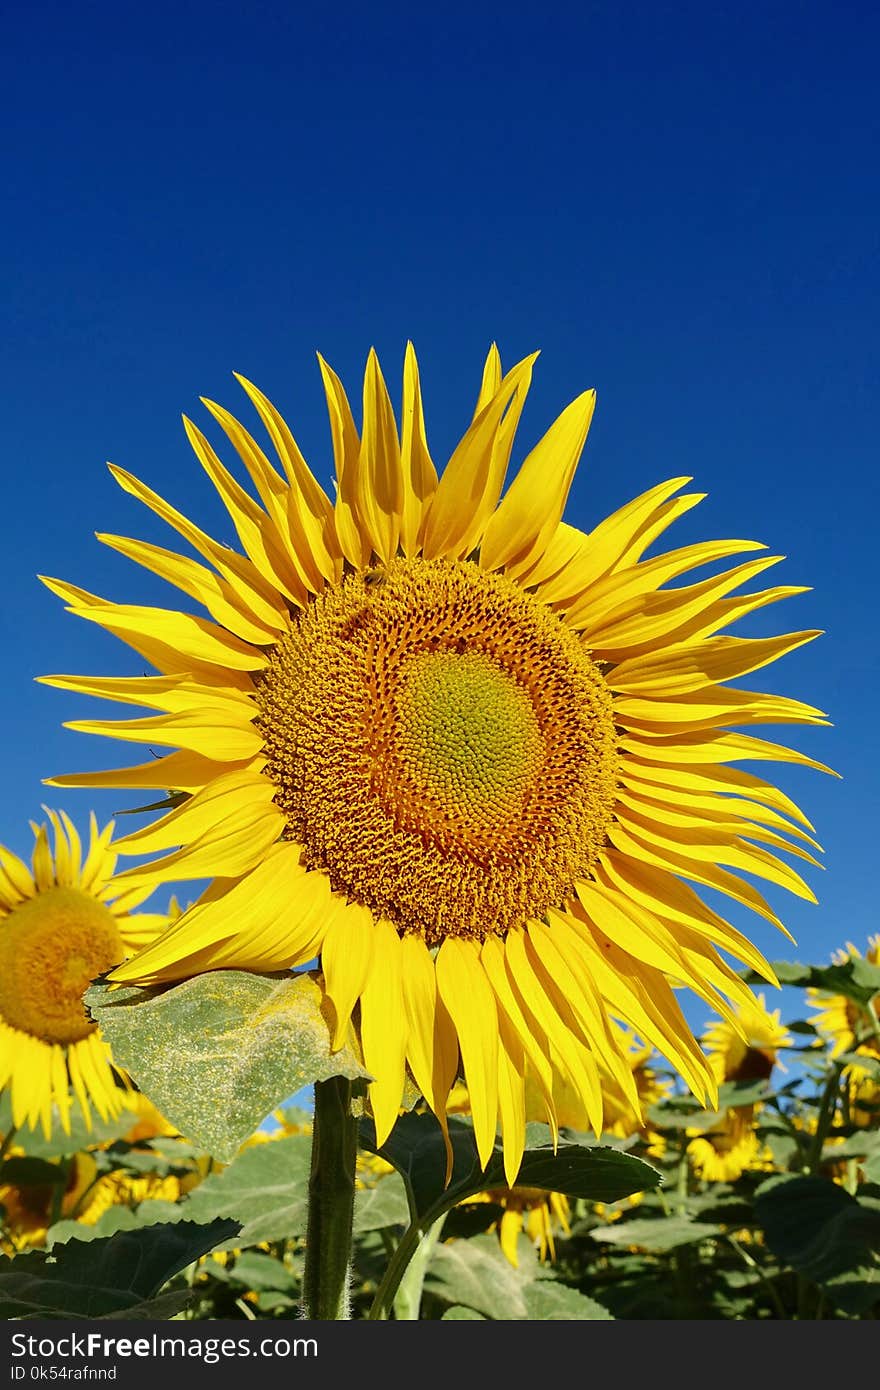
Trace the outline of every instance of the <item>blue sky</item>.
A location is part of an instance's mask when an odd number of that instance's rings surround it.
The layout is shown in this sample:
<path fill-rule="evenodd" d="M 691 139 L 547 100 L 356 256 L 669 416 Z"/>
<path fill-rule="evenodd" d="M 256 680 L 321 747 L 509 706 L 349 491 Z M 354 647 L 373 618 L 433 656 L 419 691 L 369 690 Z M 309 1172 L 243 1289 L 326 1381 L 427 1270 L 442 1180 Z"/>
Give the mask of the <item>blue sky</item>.
<path fill-rule="evenodd" d="M 716 536 L 753 536 L 787 557 L 770 582 L 813 585 L 813 591 L 755 619 L 742 634 L 815 626 L 827 635 L 746 683 L 790 694 L 828 710 L 833 729 L 768 731 L 837 767 L 844 780 L 782 767 L 777 780 L 808 812 L 826 849 L 826 872 L 810 872 L 819 908 L 770 892 L 806 958 L 821 960 L 847 938 L 862 946 L 877 923 L 874 907 L 877 783 L 876 483 L 878 424 L 878 10 L 866 4 L 588 4 L 553 8 L 475 7 L 240 5 L 198 2 L 173 6 L 19 5 L 5 15 L 2 66 L 5 213 L 0 224 L 4 289 L 0 466 L 3 486 L 0 730 L 4 731 L 0 841 L 24 853 L 41 802 L 64 806 L 81 825 L 93 805 L 102 818 L 133 799 L 43 788 L 44 775 L 128 761 L 125 749 L 61 729 L 62 721 L 94 712 L 87 701 L 33 683 L 49 671 L 134 672 L 138 664 L 119 643 L 71 617 L 34 576 L 51 573 L 123 602 L 172 602 L 171 593 L 95 542 L 95 530 L 173 542 L 111 479 L 105 459 L 131 470 L 210 530 L 229 530 L 182 433 L 181 411 L 216 438 L 200 394 L 248 416 L 233 370 L 253 378 L 287 415 L 317 474 L 328 481 L 329 439 L 314 351 L 326 355 L 356 397 L 367 349 L 375 345 L 395 394 L 407 337 L 419 352 L 432 453 L 442 462 L 468 420 L 487 346 L 496 339 L 506 363 L 542 349 L 515 456 L 520 459 L 565 404 L 586 387 L 597 387 L 598 408 L 566 517 L 588 530 L 610 510 L 660 479 L 689 473 L 708 499 L 677 526 L 669 545 Z M 796 954 L 768 925 L 733 915 L 772 957 Z"/>

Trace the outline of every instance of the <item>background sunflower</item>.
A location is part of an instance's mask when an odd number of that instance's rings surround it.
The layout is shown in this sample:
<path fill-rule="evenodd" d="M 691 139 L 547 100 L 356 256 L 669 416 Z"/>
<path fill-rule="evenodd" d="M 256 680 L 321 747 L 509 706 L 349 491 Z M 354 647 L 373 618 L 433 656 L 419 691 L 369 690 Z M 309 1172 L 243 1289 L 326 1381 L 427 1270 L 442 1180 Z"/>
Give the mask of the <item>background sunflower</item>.
<path fill-rule="evenodd" d="M 69 1131 L 73 1097 L 90 1123 L 92 1105 L 102 1118 L 121 1112 L 126 1102 L 109 1048 L 86 1012 L 82 997 L 91 980 L 157 938 L 168 924 L 168 914 L 133 912 L 151 892 L 149 886 L 133 887 L 114 878 L 116 854 L 112 846 L 113 822 L 100 829 L 93 813 L 85 854 L 76 828 L 66 813 L 47 810 L 48 823 L 32 824 L 34 844 L 30 867 L 10 850 L 0 845 L 0 1090 L 10 1089 L 13 1126 L 41 1127 L 48 1137 L 55 1123 Z"/>

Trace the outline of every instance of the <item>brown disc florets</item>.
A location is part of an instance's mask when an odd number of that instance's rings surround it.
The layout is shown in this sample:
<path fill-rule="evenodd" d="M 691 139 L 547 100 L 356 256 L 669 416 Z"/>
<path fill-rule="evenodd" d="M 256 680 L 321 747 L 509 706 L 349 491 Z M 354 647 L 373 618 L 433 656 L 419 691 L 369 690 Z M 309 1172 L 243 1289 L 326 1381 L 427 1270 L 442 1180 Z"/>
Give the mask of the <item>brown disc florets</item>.
<path fill-rule="evenodd" d="M 464 561 L 400 559 L 381 571 L 350 575 L 317 598 L 274 649 L 256 688 L 267 766 L 291 838 L 303 845 L 307 866 L 327 872 L 334 888 L 436 946 L 449 934 L 477 937 L 506 930 L 562 903 L 602 849 L 615 800 L 617 757 L 610 693 L 589 654 L 558 616 L 509 580 Z"/>
<path fill-rule="evenodd" d="M 75 888 L 57 887 L 44 890 L 21 904 L 0 922 L 0 1020 L 47 1043 L 70 1044 L 81 1040 L 95 1030 L 83 1003 L 83 992 L 96 977 L 121 961 L 125 953 L 116 921 L 109 909 L 86 892 Z"/>

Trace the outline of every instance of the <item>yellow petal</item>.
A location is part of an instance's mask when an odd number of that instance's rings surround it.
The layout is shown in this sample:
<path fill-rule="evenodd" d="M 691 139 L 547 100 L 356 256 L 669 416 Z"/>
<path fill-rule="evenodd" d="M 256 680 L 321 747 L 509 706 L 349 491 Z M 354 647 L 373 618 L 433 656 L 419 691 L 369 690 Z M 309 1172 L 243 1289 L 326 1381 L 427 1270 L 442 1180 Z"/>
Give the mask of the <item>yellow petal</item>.
<path fill-rule="evenodd" d="M 363 569 L 369 562 L 371 550 L 370 538 L 357 510 L 357 481 L 359 468 L 360 440 L 345 391 L 339 379 L 319 353 L 318 358 L 327 402 L 336 471 L 337 493 L 335 508 L 335 528 L 343 554 L 355 569 Z"/>
<path fill-rule="evenodd" d="M 495 1141 L 498 1107 L 498 1028 L 495 998 L 476 949 L 471 942 L 449 937 L 442 943 L 436 958 L 437 985 L 441 997 L 453 1021 L 458 1036 L 466 1082 L 470 1098 L 477 1148 L 482 1168 L 487 1166 Z"/>
<path fill-rule="evenodd" d="M 644 524 L 671 495 L 691 479 L 687 476 L 666 481 L 649 490 L 603 520 L 588 536 L 583 548 L 570 564 L 552 584 L 551 589 L 555 599 L 580 595 L 592 584 L 613 569 Z M 552 601 L 549 596 L 542 594 L 547 602 Z"/>
<path fill-rule="evenodd" d="M 297 525 L 321 574 L 332 583 L 341 573 L 338 563 L 340 552 L 335 530 L 332 504 L 309 468 L 285 420 L 264 394 L 241 374 L 235 373 L 236 379 L 246 392 L 257 410 L 287 475 L 290 488 L 288 499 Z"/>
<path fill-rule="evenodd" d="M 321 941 L 340 900 L 332 900 L 328 881 L 323 874 L 302 868 L 300 848 L 288 841 L 271 846 L 260 865 L 216 899 L 196 904 L 181 915 L 157 941 L 111 972 L 109 978 L 117 983 L 150 984 L 182 979 L 203 969 L 230 968 L 271 970 L 292 967 L 312 957 L 314 944 Z"/>
<path fill-rule="evenodd" d="M 262 749 L 262 739 L 250 723 L 215 709 L 204 709 L 173 715 L 163 715 L 128 721 L 98 720 L 67 721 L 64 726 L 76 731 L 108 736 L 114 739 L 185 748 L 215 760 L 244 761 L 255 756 Z"/>
<path fill-rule="evenodd" d="M 404 360 L 401 451 L 401 463 L 403 487 L 403 507 L 400 531 L 400 545 L 405 556 L 418 554 L 424 522 L 429 504 L 437 488 L 438 478 L 427 444 L 417 360 L 412 343 L 408 341 Z"/>
<path fill-rule="evenodd" d="M 275 587 L 264 578 L 250 560 L 214 540 L 152 490 L 125 470 L 108 464 L 112 476 L 123 490 L 140 501 L 175 530 L 222 574 L 256 618 L 273 629 L 280 618 L 282 629 L 287 618 L 286 603 Z"/>
<path fill-rule="evenodd" d="M 357 507 L 359 518 L 370 538 L 372 549 L 386 565 L 396 556 L 403 512 L 404 490 L 399 441 L 393 411 L 387 389 L 375 352 L 371 348 L 364 375 L 362 436 L 357 476 Z"/>
<path fill-rule="evenodd" d="M 334 1051 L 339 1049 L 344 1043 L 354 1006 L 360 997 L 370 973 L 373 960 L 374 927 L 372 914 L 366 907 L 350 902 L 346 911 L 335 918 L 324 939 L 321 951 L 321 964 L 325 981 L 325 991 L 333 1006 L 336 1020 L 336 1026 L 331 1046 Z"/>
<path fill-rule="evenodd" d="M 755 671 L 820 635 L 820 631 L 811 630 L 767 638 L 746 638 L 718 637 L 695 643 L 674 644 L 659 651 L 621 662 L 608 673 L 606 677 L 610 688 L 628 693 L 648 693 L 662 690 L 666 693 L 687 693 Z"/>
<path fill-rule="evenodd" d="M 524 1074 L 524 1057 L 523 1050 L 510 1023 L 503 1015 L 499 1015 L 498 1084 L 498 1104 L 502 1135 L 504 1172 L 509 1186 L 513 1187 L 521 1165 L 525 1146 L 526 1130 Z"/>
<path fill-rule="evenodd" d="M 501 491 L 511 440 L 510 431 L 505 433 L 503 447 L 499 446 L 502 418 L 507 409 L 520 410 L 537 353 L 517 364 L 504 378 L 496 394 L 475 419 L 455 449 L 444 470 L 429 508 L 424 530 L 423 551 L 427 559 L 443 556 L 460 558 L 468 554 L 476 545 Z M 510 404 L 519 393 L 519 406 Z"/>
<path fill-rule="evenodd" d="M 517 929 L 508 932 L 505 941 L 505 956 L 510 977 L 521 1005 L 526 1012 L 534 1015 L 540 1027 L 556 1050 L 577 1093 L 587 1109 L 597 1133 L 601 1132 L 602 1116 L 601 1090 L 595 1063 L 572 1030 L 569 1009 L 541 964 L 524 931 Z"/>
<path fill-rule="evenodd" d="M 172 584 L 204 606 L 216 622 L 247 643 L 261 645 L 272 644 L 287 626 L 279 616 L 270 628 L 249 612 L 243 599 L 232 585 L 193 560 L 157 546 L 125 537 L 96 533 L 99 541 Z"/>
<path fill-rule="evenodd" d="M 385 1142 L 399 1114 L 404 1085 L 407 1029 L 403 992 L 401 943 L 396 928 L 384 918 L 374 924 L 372 965 L 361 995 L 361 1034 L 365 1068 L 375 1077 L 369 1086 L 370 1103 L 375 1121 L 377 1145 Z"/>
<path fill-rule="evenodd" d="M 575 471 L 587 436 L 595 405 L 595 390 L 582 394 L 563 411 L 524 461 L 504 497 L 489 520 L 481 545 L 480 562 L 486 569 L 493 570 L 514 564 L 523 570 L 545 550 L 561 519 Z"/>

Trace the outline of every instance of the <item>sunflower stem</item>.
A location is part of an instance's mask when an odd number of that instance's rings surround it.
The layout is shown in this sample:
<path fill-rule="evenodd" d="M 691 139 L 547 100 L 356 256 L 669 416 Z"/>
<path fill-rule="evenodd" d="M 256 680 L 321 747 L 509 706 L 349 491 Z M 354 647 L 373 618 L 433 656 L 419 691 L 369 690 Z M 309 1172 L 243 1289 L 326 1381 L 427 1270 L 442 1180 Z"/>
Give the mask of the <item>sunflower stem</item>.
<path fill-rule="evenodd" d="M 388 1265 L 374 1297 L 368 1316 L 369 1320 L 384 1320 L 387 1316 L 387 1310 L 392 1306 L 395 1296 L 410 1262 L 418 1248 L 422 1235 L 421 1229 L 415 1220 L 402 1236 L 397 1248 Z"/>
<path fill-rule="evenodd" d="M 357 1120 L 352 1111 L 352 1081 L 338 1076 L 315 1083 L 314 1114 L 303 1293 L 303 1316 L 315 1320 L 348 1320 L 350 1316 L 349 1293 L 357 1148 Z"/>
<path fill-rule="evenodd" d="M 442 1216 L 422 1234 L 420 1240 L 399 1284 L 393 1303 L 395 1318 L 399 1320 L 419 1320 L 421 1301 L 425 1277 L 432 1255 L 448 1213 L 444 1212 Z"/>

